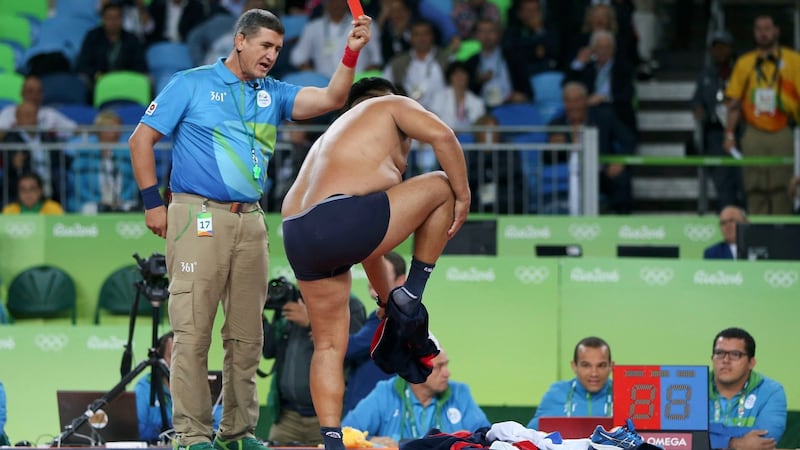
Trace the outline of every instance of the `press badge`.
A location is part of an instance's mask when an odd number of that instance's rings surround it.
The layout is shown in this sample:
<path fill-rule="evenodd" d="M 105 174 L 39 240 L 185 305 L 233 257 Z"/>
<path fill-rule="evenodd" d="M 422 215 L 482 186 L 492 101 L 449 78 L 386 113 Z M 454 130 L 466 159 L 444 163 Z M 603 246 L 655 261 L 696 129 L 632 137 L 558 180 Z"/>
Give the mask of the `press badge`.
<path fill-rule="evenodd" d="M 773 115 L 776 109 L 776 92 L 774 88 L 760 88 L 755 90 L 754 96 L 755 112 L 756 115 L 764 114 Z"/>
<path fill-rule="evenodd" d="M 197 237 L 213 237 L 213 229 L 212 216 L 211 212 L 206 211 L 202 211 L 197 214 Z"/>

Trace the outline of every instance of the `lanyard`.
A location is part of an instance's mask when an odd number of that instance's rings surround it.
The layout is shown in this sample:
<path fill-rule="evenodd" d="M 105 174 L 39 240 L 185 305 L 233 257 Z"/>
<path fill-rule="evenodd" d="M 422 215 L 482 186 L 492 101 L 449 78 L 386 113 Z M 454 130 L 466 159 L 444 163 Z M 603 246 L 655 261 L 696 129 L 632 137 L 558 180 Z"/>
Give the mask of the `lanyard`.
<path fill-rule="evenodd" d="M 409 424 L 411 428 L 412 438 L 417 439 L 423 437 L 420 433 L 420 427 L 413 413 L 413 406 L 411 400 L 412 393 L 409 387 L 407 386 L 404 391 L 403 402 L 403 422 L 400 427 L 400 439 L 404 439 L 405 423 Z M 422 408 L 421 418 L 423 423 L 429 423 L 433 421 L 436 428 L 441 430 L 440 411 L 441 413 L 441 405 L 435 397 L 432 401 L 436 401 L 436 405 L 432 418 L 426 418 L 427 408 L 425 407 Z M 427 427 L 429 429 L 435 427 Z"/>
<path fill-rule="evenodd" d="M 246 101 L 244 91 L 244 82 L 240 82 L 240 91 L 242 103 L 240 105 L 231 86 L 228 86 L 235 105 L 245 132 L 251 147 L 251 154 L 253 166 L 252 171 L 252 175 L 255 180 L 259 181 L 262 169 L 259 165 L 259 161 L 255 149 L 256 122 L 258 109 L 257 102 L 254 102 L 254 108 L 252 128 L 252 133 L 251 135 L 247 127 L 244 115 L 244 108 Z"/>
<path fill-rule="evenodd" d="M 740 392 L 738 401 L 729 403 L 727 410 L 726 410 L 723 423 L 727 423 L 728 421 L 732 421 L 731 425 L 738 426 L 742 426 L 742 422 L 745 414 L 745 404 L 746 390 L 749 383 L 749 379 L 743 387 L 742 391 Z M 720 423 L 723 419 L 721 415 L 722 406 L 721 405 L 720 396 L 718 396 L 714 404 L 714 422 Z M 737 417 L 733 418 L 730 416 L 735 406 L 736 407 L 737 413 Z"/>
<path fill-rule="evenodd" d="M 577 385 L 577 380 L 575 379 L 571 384 L 565 405 L 565 415 L 570 418 L 576 405 L 573 402 L 573 398 Z M 611 394 L 607 392 L 603 410 L 604 416 L 609 416 L 612 409 L 612 404 L 613 400 Z M 587 409 L 588 407 L 587 415 L 591 417 L 591 393 L 587 392 Z"/>
<path fill-rule="evenodd" d="M 767 87 L 771 87 L 776 84 L 776 81 L 778 81 L 780 76 L 781 53 L 779 48 L 777 56 L 770 55 L 765 58 L 758 57 L 756 61 L 755 68 L 757 76 L 757 82 L 762 80 L 766 82 L 767 78 L 762 69 L 763 63 L 767 60 L 774 62 L 774 70 L 772 74 L 772 79 L 767 85 Z"/>

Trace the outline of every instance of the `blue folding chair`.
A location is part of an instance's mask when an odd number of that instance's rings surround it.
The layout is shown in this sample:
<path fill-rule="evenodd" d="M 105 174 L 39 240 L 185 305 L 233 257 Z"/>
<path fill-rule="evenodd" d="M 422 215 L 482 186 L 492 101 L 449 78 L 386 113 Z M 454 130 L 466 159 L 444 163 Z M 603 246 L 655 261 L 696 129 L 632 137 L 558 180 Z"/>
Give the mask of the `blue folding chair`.
<path fill-rule="evenodd" d="M 146 52 L 146 59 L 149 71 L 154 78 L 158 78 L 171 75 L 178 71 L 193 67 L 191 56 L 187 46 L 183 43 L 163 42 L 159 42 L 151 45 Z"/>
<path fill-rule="evenodd" d="M 288 16 L 283 16 L 281 20 L 285 31 L 284 38 L 284 42 L 298 39 L 309 20 L 307 15 L 286 15 Z"/>
<path fill-rule="evenodd" d="M 83 80 L 78 75 L 71 73 L 53 73 L 40 76 L 43 90 L 43 104 L 47 105 L 70 104 L 88 104 L 88 88 Z"/>
<path fill-rule="evenodd" d="M 62 52 L 74 69 L 83 41 L 86 34 L 95 24 L 85 18 L 68 16 L 64 17 L 57 16 L 44 20 L 41 24 L 37 39 L 25 53 L 24 60 L 25 65 L 36 55 L 55 52 Z"/>
<path fill-rule="evenodd" d="M 419 15 L 433 23 L 441 35 L 441 39 L 443 44 L 450 42 L 451 38 L 457 34 L 457 29 L 450 15 L 450 10 L 444 10 L 441 6 L 437 5 L 435 1 L 431 0 L 422 0 L 419 4 Z"/>
<path fill-rule="evenodd" d="M 559 71 L 548 71 L 530 76 L 530 84 L 534 94 L 534 104 L 537 108 L 545 121 L 549 122 L 553 118 L 563 111 L 563 103 L 561 86 L 565 75 Z"/>
<path fill-rule="evenodd" d="M 92 125 L 98 112 L 93 106 L 80 104 L 65 104 L 56 107 L 57 110 L 80 125 Z"/>

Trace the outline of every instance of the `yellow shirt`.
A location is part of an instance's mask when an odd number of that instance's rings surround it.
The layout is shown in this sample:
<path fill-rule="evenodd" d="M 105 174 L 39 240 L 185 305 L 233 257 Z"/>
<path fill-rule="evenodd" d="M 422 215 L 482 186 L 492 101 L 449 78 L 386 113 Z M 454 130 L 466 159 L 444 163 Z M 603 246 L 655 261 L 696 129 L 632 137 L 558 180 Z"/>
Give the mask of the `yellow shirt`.
<path fill-rule="evenodd" d="M 798 94 L 798 82 L 800 82 L 800 54 L 788 48 L 782 47 L 769 58 L 760 58 L 757 50 L 751 51 L 739 57 L 736 63 L 726 90 L 726 97 L 741 101 L 741 111 L 747 123 L 761 130 L 773 132 L 781 130 L 787 126 L 790 119 L 797 117 L 800 98 Z"/>
<path fill-rule="evenodd" d="M 59 203 L 50 199 L 46 199 L 33 207 L 29 209 L 23 209 L 20 203 L 17 202 L 6 205 L 2 210 L 2 214 L 14 214 L 29 213 L 49 215 L 60 215 L 65 213 Z"/>

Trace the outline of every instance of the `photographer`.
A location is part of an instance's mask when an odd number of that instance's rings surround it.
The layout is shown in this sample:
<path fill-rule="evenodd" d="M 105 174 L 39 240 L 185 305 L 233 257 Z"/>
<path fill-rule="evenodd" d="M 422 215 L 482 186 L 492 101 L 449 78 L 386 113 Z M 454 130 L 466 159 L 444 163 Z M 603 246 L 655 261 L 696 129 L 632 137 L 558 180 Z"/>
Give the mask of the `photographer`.
<path fill-rule="evenodd" d="M 317 446 L 323 442 L 319 431 L 320 427 L 311 398 L 309 376 L 311 358 L 314 350 L 309 319 L 299 290 L 291 283 L 282 277 L 269 281 L 267 302 L 264 310 L 275 310 L 271 323 L 265 314 L 263 319 L 264 335 L 263 356 L 268 359 L 274 359 L 272 382 L 267 402 L 273 421 L 269 434 L 269 440 L 274 445 L 292 445 Z M 350 295 L 350 333 L 357 331 L 367 320 L 364 306 L 359 299 Z"/>

